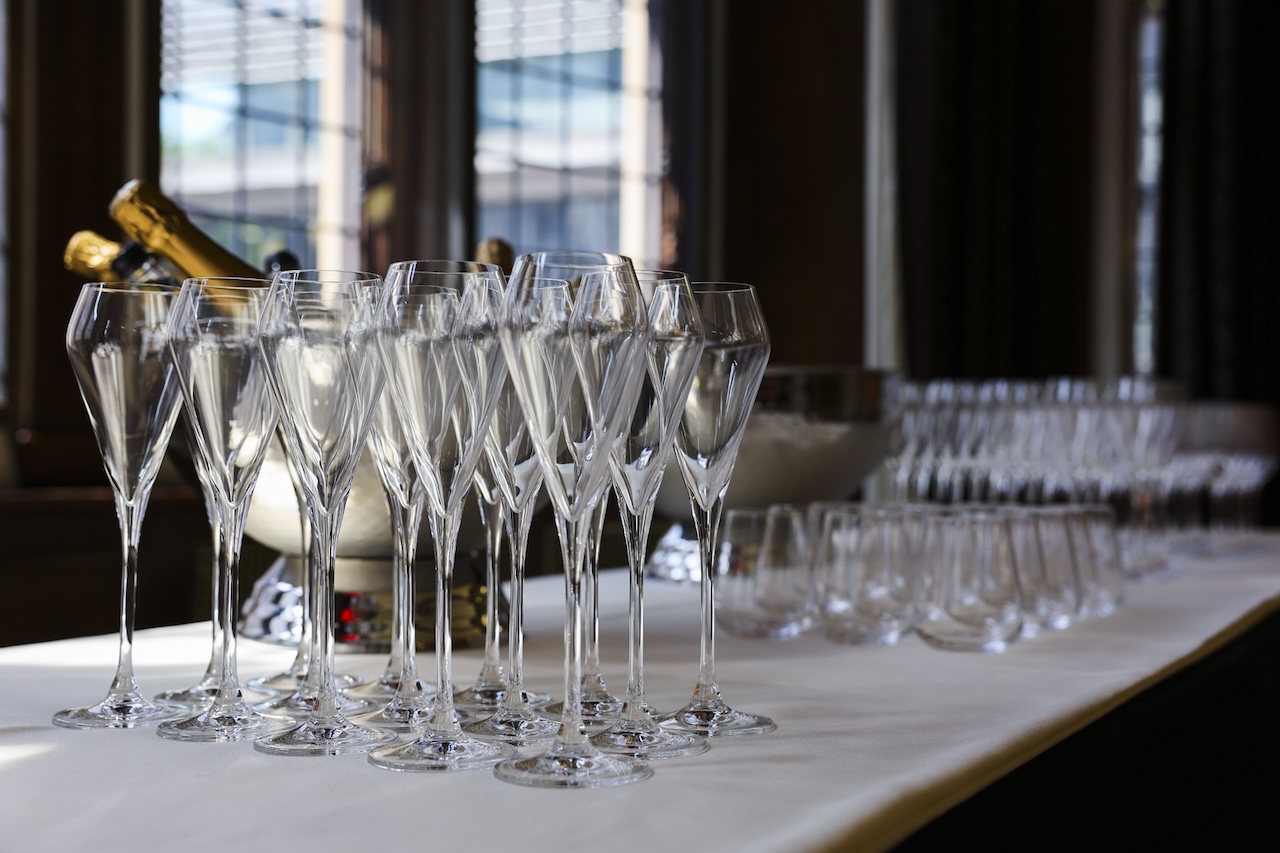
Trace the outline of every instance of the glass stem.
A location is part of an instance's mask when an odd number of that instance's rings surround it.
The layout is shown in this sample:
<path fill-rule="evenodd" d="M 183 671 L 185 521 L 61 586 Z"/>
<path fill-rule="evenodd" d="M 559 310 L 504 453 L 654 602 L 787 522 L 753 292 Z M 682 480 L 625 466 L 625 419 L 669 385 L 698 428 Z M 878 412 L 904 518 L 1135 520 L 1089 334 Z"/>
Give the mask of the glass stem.
<path fill-rule="evenodd" d="M 589 512 L 576 519 L 564 519 L 557 513 L 556 521 L 561 545 L 566 585 L 566 607 L 564 631 L 565 659 L 565 677 L 561 724 L 556 739 L 557 747 L 578 747 L 588 743 L 584 728 L 582 709 L 582 630 L 583 624 L 582 583 L 590 536 L 589 532 L 595 523 L 595 514 Z"/>
<path fill-rule="evenodd" d="M 719 495 L 708 509 L 703 509 L 697 500 L 692 501 L 692 513 L 699 547 L 701 570 L 700 597 L 701 611 L 700 662 L 698 681 L 694 694 L 694 702 L 715 702 L 720 694 L 715 679 L 715 657 L 714 586 L 715 570 L 714 551 L 723 505 Z"/>
<path fill-rule="evenodd" d="M 130 502 L 117 493 L 116 506 L 121 531 L 122 553 L 122 568 L 119 619 L 119 650 L 118 665 L 111 688 L 110 702 L 116 701 L 116 697 L 127 697 L 141 699 L 133 669 L 132 650 L 137 581 L 137 554 L 141 524 L 147 500 L 145 496 L 139 498 L 134 502 Z"/>
<path fill-rule="evenodd" d="M 534 511 L 533 500 L 522 511 L 505 513 L 508 538 L 510 542 L 511 580 L 508 633 L 509 659 L 509 674 L 508 689 L 501 699 L 500 706 L 504 711 L 518 711 L 525 707 L 523 666 L 524 644 L 523 617 L 525 564 L 527 553 L 527 542 Z"/>
<path fill-rule="evenodd" d="M 430 511 L 430 521 L 435 545 L 436 567 L 436 622 L 435 631 L 437 666 L 437 690 L 427 728 L 429 734 L 452 736 L 461 734 L 461 727 L 455 717 L 451 671 L 452 638 L 451 633 L 453 603 L 452 598 L 454 564 L 458 525 L 458 513 L 449 514 L 437 512 L 434 508 Z"/>
<path fill-rule="evenodd" d="M 499 682 L 504 678 L 501 669 L 500 620 L 499 608 L 500 592 L 499 558 L 503 533 L 503 508 L 501 503 L 490 503 L 477 494 L 477 503 L 485 533 L 486 620 L 485 629 L 484 656 L 481 673 L 477 685 Z"/>
<path fill-rule="evenodd" d="M 221 675 L 214 703 L 215 708 L 243 701 L 237 674 L 237 640 L 234 617 L 238 595 L 238 567 L 242 538 L 242 526 L 246 512 L 229 505 L 223 513 L 219 527 L 221 541 L 219 548 L 220 558 L 218 575 L 217 610 L 222 638 L 221 649 Z"/>
<path fill-rule="evenodd" d="M 313 653 L 314 635 L 314 613 L 313 600 L 314 578 L 312 554 L 312 536 L 310 515 L 301 477 L 284 445 L 283 433 L 279 433 L 282 448 L 286 461 L 286 466 L 295 495 L 300 525 L 300 551 L 299 556 L 302 566 L 300 582 L 301 590 L 301 624 L 297 652 L 287 672 L 301 683 L 305 680 L 309 671 Z"/>
<path fill-rule="evenodd" d="M 321 721 L 329 721 L 340 717 L 335 672 L 334 622 L 335 618 L 334 588 L 336 561 L 335 549 L 337 534 L 341 524 L 341 510 L 336 512 L 316 507 L 311 519 L 312 539 L 310 563 L 313 567 L 313 621 L 312 630 L 315 644 L 308 679 L 314 673 L 313 685 L 317 693 L 312 718 Z"/>
<path fill-rule="evenodd" d="M 217 507 L 216 497 L 209 493 L 209 488 L 203 488 L 204 500 L 212 532 L 211 546 L 213 551 L 211 586 L 211 598 L 212 604 L 211 617 L 212 631 L 210 660 L 203 678 L 200 684 L 207 687 L 216 687 L 221 683 L 223 653 L 222 620 L 220 614 L 219 594 L 221 587 L 221 576 L 223 527 Z M 194 447 L 194 438 L 189 443 Z"/>
<path fill-rule="evenodd" d="M 398 604 L 397 620 L 401 625 L 399 633 L 400 651 L 400 679 L 392 705 L 417 697 L 421 691 L 416 664 L 416 584 L 415 569 L 417 538 L 424 506 L 424 495 L 421 489 L 414 489 L 410 505 L 400 507 L 398 527 L 402 529 L 397 531 L 397 552 L 400 598 Z"/>
<path fill-rule="evenodd" d="M 644 617 L 643 600 L 644 568 L 647 552 L 647 537 L 653 514 L 653 501 L 643 503 L 640 512 L 634 513 L 624 509 L 621 513 L 630 566 L 629 602 L 629 670 L 627 691 L 622 713 L 623 719 L 632 722 L 647 720 L 649 715 L 645 706 L 643 668 L 643 635 Z"/>
<path fill-rule="evenodd" d="M 393 491 L 387 489 L 386 494 L 393 530 L 392 617 L 389 657 L 380 680 L 383 685 L 394 683 L 402 669 L 402 658 L 403 650 L 402 635 L 405 616 L 405 596 L 404 592 L 406 552 L 408 548 L 407 511 Z"/>
<path fill-rule="evenodd" d="M 584 616 L 583 661 L 582 666 L 583 678 L 592 682 L 589 688 L 599 692 L 605 689 L 599 658 L 598 569 L 600 551 L 609 499 L 607 493 L 601 497 L 588 529 L 589 539 L 584 555 L 586 559 L 583 570 L 583 598 Z"/>

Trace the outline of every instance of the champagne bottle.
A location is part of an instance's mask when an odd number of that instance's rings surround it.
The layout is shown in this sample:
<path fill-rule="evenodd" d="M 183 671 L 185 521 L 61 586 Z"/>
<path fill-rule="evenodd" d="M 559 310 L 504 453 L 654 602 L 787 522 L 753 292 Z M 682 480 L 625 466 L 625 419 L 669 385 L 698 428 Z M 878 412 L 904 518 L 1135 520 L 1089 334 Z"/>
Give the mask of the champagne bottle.
<path fill-rule="evenodd" d="M 478 242 L 475 252 L 476 260 L 483 263 L 492 263 L 498 266 L 507 277 L 511 274 L 515 258 L 515 252 L 511 244 L 500 238 L 491 237 Z"/>
<path fill-rule="evenodd" d="M 102 281 L 131 281 L 140 282 L 177 283 L 175 276 L 163 264 L 160 259 L 148 252 L 141 245 L 131 242 L 120 244 L 92 231 L 85 230 L 72 234 L 64 253 L 64 264 L 67 269 L 89 280 Z"/>
<path fill-rule="evenodd" d="M 128 235 L 147 250 L 167 260 L 191 277 L 262 277 L 263 273 L 222 246 L 192 223 L 185 211 L 153 185 L 141 180 L 133 180 L 120 189 L 110 204 L 109 213 Z"/>
<path fill-rule="evenodd" d="M 119 243 L 108 239 L 92 231 L 78 231 L 70 238 L 64 251 L 64 265 L 66 269 L 88 280 L 99 281 L 117 281 L 121 277 L 111 268 L 111 263 L 119 253 L 121 248 Z"/>

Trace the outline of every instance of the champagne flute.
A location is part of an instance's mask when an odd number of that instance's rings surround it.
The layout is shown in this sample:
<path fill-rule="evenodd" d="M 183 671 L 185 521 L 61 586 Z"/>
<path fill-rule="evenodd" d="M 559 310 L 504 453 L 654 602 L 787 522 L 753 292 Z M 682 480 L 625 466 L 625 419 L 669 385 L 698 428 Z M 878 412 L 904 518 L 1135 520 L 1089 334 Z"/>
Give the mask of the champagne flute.
<path fill-rule="evenodd" d="M 652 518 L 654 499 L 668 461 L 678 426 L 706 342 L 701 319 L 685 274 L 672 271 L 637 271 L 637 276 L 648 303 L 648 320 L 653 333 L 640 398 L 626 434 L 611 456 L 613 483 L 623 521 L 630 568 L 629 601 L 629 671 L 627 692 L 620 719 L 605 731 L 593 736 L 592 742 L 606 752 L 616 752 L 651 759 L 699 754 L 708 748 L 705 737 L 660 727 L 645 700 L 643 670 L 643 590 L 646 544 Z"/>
<path fill-rule="evenodd" d="M 511 583 L 508 631 L 508 686 L 492 716 L 466 724 L 463 729 L 478 737 L 499 740 L 517 746 L 541 744 L 551 740 L 559 728 L 559 722 L 534 709 L 534 702 L 545 703 L 547 697 L 527 691 L 524 684 L 523 644 L 524 583 L 528 536 L 543 478 L 542 470 L 509 373 L 501 391 L 486 441 L 489 469 L 495 479 L 510 547 Z M 567 288 L 569 283 L 561 280 L 540 280 L 545 283 Z"/>
<path fill-rule="evenodd" d="M 394 403 L 412 450 L 414 464 L 425 487 L 436 557 L 437 592 L 436 611 L 437 684 L 434 702 L 417 740 L 373 751 L 368 759 L 376 766 L 393 770 L 462 770 L 491 766 L 515 753 L 511 745 L 476 740 L 462 731 L 453 702 L 452 675 L 452 587 L 457 538 L 465 498 L 469 493 L 506 368 L 497 343 L 496 308 L 501 302 L 501 274 L 496 267 L 465 262 L 421 262 L 396 263 L 388 272 L 386 291 L 379 312 L 379 345 Z"/>
<path fill-rule="evenodd" d="M 107 478 L 112 488 L 121 531 L 122 555 L 118 661 L 114 679 L 104 699 L 95 705 L 59 711 L 52 717 L 55 724 L 72 728 L 131 728 L 157 723 L 175 716 L 175 708 L 155 705 L 140 694 L 133 669 L 132 654 L 137 578 L 137 552 L 141 526 L 150 494 L 178 415 L 181 392 L 168 351 L 166 325 L 168 312 L 177 290 L 174 286 L 96 282 L 82 286 L 66 332 L 66 348 L 101 453 Z"/>
<path fill-rule="evenodd" d="M 586 560 L 583 570 L 583 642 L 581 695 L 583 723 L 591 728 L 605 727 L 616 719 L 622 708 L 622 701 L 611 693 L 601 672 L 599 644 L 598 589 L 597 579 L 599 552 L 608 505 L 607 495 L 599 502 L 594 524 L 587 528 Z M 634 269 L 629 258 L 613 253 L 567 250 L 534 252 L 521 258 L 524 275 L 569 281 L 571 294 L 579 288 L 584 276 L 592 272 L 607 272 L 626 267 L 634 280 Z M 562 704 L 554 703 L 543 710 L 550 715 L 562 714 Z"/>
<path fill-rule="evenodd" d="M 689 493 L 701 560 L 701 625 L 699 674 L 691 701 L 681 709 L 661 719 L 664 726 L 708 736 L 746 735 L 771 731 L 777 726 L 770 718 L 733 709 L 721 697 L 715 674 L 714 643 L 714 558 L 723 503 L 747 421 L 770 354 L 769 337 L 755 289 L 749 285 L 717 282 L 691 285 L 706 330 L 706 345 L 684 408 L 676 439 L 676 458 Z"/>
<path fill-rule="evenodd" d="M 537 266 L 527 256 L 519 260 L 508 287 L 501 330 L 502 346 L 553 505 L 566 576 L 565 669 L 563 712 L 559 733 L 547 750 L 536 755 L 504 761 L 495 768 L 495 775 L 506 782 L 541 787 L 600 787 L 640 781 L 653 773 L 646 763 L 632 757 L 602 753 L 586 736 L 582 715 L 582 577 L 587 556 L 588 530 L 609 480 L 609 458 L 636 406 L 649 336 L 647 320 L 629 261 L 606 272 L 584 275 L 575 296 L 565 286 L 535 281 Z"/>
<path fill-rule="evenodd" d="M 251 680 L 248 685 L 254 689 L 278 694 L 255 705 L 255 709 L 266 715 L 302 720 L 309 716 L 317 701 L 320 670 L 314 662 L 322 652 L 320 638 L 314 628 L 319 618 L 319 608 L 325 604 L 316 594 L 319 572 L 323 570 L 325 560 L 316 558 L 312 546 L 313 540 L 308 507 L 307 473 L 299 467 L 297 457 L 288 450 L 290 440 L 285 425 L 281 424 L 277 432 L 287 471 L 298 505 L 301 540 L 301 624 L 297 653 L 288 668 L 281 673 Z M 288 280 L 301 279 L 343 289 L 363 290 L 370 287 L 369 297 L 374 305 L 383 280 L 377 274 L 344 270 L 308 268 L 283 271 Z M 345 713 L 359 711 L 380 702 L 383 697 L 354 694 L 354 689 L 364 685 L 363 679 L 335 671 L 332 678 L 339 691 L 337 698 L 339 710 Z"/>
<path fill-rule="evenodd" d="M 337 538 L 358 461 L 364 449 L 377 397 L 382 392 L 383 374 L 375 352 L 371 289 L 360 284 L 377 278 L 372 274 L 354 274 L 345 281 L 336 276 L 304 278 L 315 271 L 287 271 L 277 274 L 265 300 L 260 331 L 260 342 L 271 386 L 287 435 L 286 452 L 291 454 L 302 476 L 312 537 L 311 556 L 316 563 L 312 628 L 319 647 L 311 662 L 318 693 L 305 721 L 288 730 L 255 739 L 255 749 L 274 755 L 330 755 L 365 751 L 394 739 L 395 733 L 354 724 L 342 714 L 334 666 L 334 604 L 333 589 Z"/>
<path fill-rule="evenodd" d="M 277 411 L 269 392 L 258 343 L 258 323 L 268 283 L 265 279 L 208 278 L 186 280 L 176 300 L 168 324 L 170 350 L 196 440 L 196 451 L 215 498 L 220 558 L 215 612 L 220 623 L 220 676 L 217 691 L 207 709 L 191 717 L 161 724 L 157 734 L 170 739 L 193 741 L 234 741 L 279 726 L 251 709 L 244 701 L 237 674 L 235 614 L 237 610 L 238 570 L 245 518 L 266 449 L 276 427 Z"/>

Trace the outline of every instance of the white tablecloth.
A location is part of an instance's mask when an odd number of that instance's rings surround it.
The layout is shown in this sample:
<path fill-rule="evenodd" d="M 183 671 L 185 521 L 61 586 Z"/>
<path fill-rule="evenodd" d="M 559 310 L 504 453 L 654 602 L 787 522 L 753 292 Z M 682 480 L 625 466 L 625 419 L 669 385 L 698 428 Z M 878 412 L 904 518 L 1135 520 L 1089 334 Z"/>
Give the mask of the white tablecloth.
<path fill-rule="evenodd" d="M 774 716 L 780 728 L 764 736 L 719 740 L 702 756 L 657 763 L 651 780 L 608 790 L 532 790 L 499 782 L 488 772 L 396 773 L 373 768 L 362 756 L 283 758 L 256 753 L 249 744 L 185 744 L 163 740 L 150 731 L 76 731 L 52 726 L 52 711 L 101 699 L 115 666 L 115 637 L 95 637 L 0 649 L 0 851 L 177 849 L 349 850 L 557 850 L 590 844 L 612 850 L 795 851 L 837 846 L 872 852 L 893 845 L 932 818 L 1178 668 L 1209 653 L 1260 620 L 1280 602 L 1280 537 L 1249 557 L 1183 563 L 1174 575 L 1133 584 L 1119 614 L 1020 643 L 997 655 L 934 650 L 913 637 L 894 648 L 839 647 L 811 634 L 785 643 L 718 635 L 719 682 L 730 704 Z M 648 583 L 648 698 L 661 710 L 684 704 L 696 673 L 698 589 Z M 187 686 L 202 672 L 210 651 L 208 623 L 140 631 L 135 644 L 136 669 L 144 692 Z M 528 686 L 561 693 L 563 581 L 543 577 L 529 585 Z M 616 693 L 625 688 L 625 573 L 610 571 L 601 580 L 605 676 Z M 293 658 L 291 650 L 242 641 L 239 670 L 244 678 L 280 670 Z M 381 672 L 385 656 L 342 655 L 340 669 L 367 676 Z M 458 652 L 454 670 L 460 687 L 478 672 L 479 652 Z M 420 655 L 423 676 L 434 677 L 433 657 Z"/>

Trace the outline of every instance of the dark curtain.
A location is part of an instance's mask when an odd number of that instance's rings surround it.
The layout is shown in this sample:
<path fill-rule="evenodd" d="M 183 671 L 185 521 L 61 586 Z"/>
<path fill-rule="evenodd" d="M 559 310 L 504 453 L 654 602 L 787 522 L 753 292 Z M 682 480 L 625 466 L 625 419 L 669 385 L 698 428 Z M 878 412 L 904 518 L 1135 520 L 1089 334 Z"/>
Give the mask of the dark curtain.
<path fill-rule="evenodd" d="M 1093 91 L 1092 4 L 1069 0 L 991 0 L 901 0 L 897 4 L 897 32 L 899 197 L 908 374 L 919 379 L 943 376 L 1040 376 L 1087 373 L 1089 361 L 1090 259 L 1089 247 L 1091 96 Z"/>
<path fill-rule="evenodd" d="M 1275 281 L 1280 240 L 1280 189 L 1275 158 L 1280 148 L 1280 85 L 1276 45 L 1280 43 L 1280 5 L 1269 0 L 1169 0 L 1166 11 L 1167 43 L 1163 158 L 1158 359 L 1160 372 L 1184 382 L 1195 398 L 1280 402 L 1280 288 Z"/>

